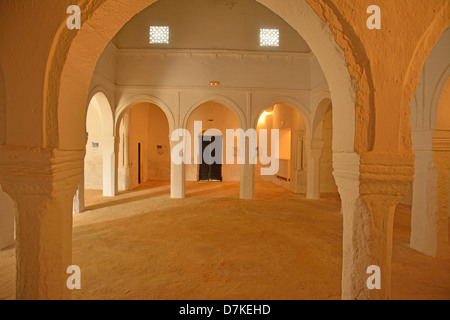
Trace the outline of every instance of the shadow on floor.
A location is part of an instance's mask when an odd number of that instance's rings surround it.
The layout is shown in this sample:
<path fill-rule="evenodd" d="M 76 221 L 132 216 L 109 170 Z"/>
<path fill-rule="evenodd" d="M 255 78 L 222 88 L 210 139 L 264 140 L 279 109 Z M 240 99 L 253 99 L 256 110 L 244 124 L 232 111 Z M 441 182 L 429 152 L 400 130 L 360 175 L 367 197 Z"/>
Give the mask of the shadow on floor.
<path fill-rule="evenodd" d="M 165 195 L 170 195 L 170 183 L 165 181 L 161 181 L 155 182 L 153 181 L 144 183 L 133 189 L 128 191 L 123 191 L 119 192 L 117 196 L 113 197 L 103 197 L 100 190 L 85 190 L 85 201 L 86 205 L 85 210 L 86 211 L 109 207 L 132 202 Z"/>

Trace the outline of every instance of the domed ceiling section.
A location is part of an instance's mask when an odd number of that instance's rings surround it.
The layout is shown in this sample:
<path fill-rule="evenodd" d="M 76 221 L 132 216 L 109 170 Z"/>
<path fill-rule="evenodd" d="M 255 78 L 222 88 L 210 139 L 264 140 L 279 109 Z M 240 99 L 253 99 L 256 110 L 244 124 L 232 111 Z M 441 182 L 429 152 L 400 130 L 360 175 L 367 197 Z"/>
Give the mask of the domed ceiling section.
<path fill-rule="evenodd" d="M 141 49 L 145 48 L 152 49 L 206 49 L 229 50 L 257 51 L 262 50 L 286 52 L 293 52 L 308 53 L 312 51 L 296 31 L 277 15 L 262 5 L 253 0 L 160 0 L 138 14 L 127 23 L 112 41 L 118 49 Z M 168 44 L 150 44 L 149 37 L 150 26 L 168 26 L 170 30 L 170 40 Z M 260 29 L 279 29 L 279 47 L 260 47 Z"/>

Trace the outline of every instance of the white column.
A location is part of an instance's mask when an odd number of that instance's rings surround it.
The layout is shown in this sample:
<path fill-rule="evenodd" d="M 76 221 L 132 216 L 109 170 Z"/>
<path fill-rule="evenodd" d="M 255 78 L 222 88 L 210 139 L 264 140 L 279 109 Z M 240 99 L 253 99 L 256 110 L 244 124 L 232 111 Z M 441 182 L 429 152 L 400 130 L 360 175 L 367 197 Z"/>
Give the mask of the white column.
<path fill-rule="evenodd" d="M 103 151 L 103 196 L 108 197 L 112 197 L 116 195 L 116 157 L 115 150 L 116 144 L 115 137 L 111 136 L 109 137 L 103 137 L 103 147 L 102 145 Z"/>
<path fill-rule="evenodd" d="M 408 191 L 412 179 L 413 169 L 413 155 L 400 154 L 396 155 L 390 154 L 367 153 L 360 155 L 353 153 L 333 154 L 334 175 L 342 201 L 343 225 L 343 260 L 342 283 L 342 299 L 390 299 L 392 244 L 394 212 L 398 203 Z M 366 283 L 370 275 L 366 272 L 371 265 L 379 267 L 381 289 L 369 289 Z"/>
<path fill-rule="evenodd" d="M 84 173 L 81 178 L 81 181 L 74 197 L 73 204 L 73 213 L 76 214 L 84 212 L 85 208 L 84 191 L 85 193 L 84 184 Z"/>
<path fill-rule="evenodd" d="M 255 165 L 246 163 L 247 164 L 241 164 L 240 167 L 240 198 L 250 200 L 254 198 L 255 186 Z"/>
<path fill-rule="evenodd" d="M 320 199 L 320 161 L 322 154 L 323 144 L 324 144 L 323 140 L 312 140 L 310 148 L 307 153 L 308 154 L 307 171 L 307 188 L 306 199 Z"/>
<path fill-rule="evenodd" d="M 118 179 L 118 190 L 129 190 L 129 178 L 130 174 L 129 153 L 129 113 L 127 112 L 123 117 L 122 124 L 120 132 L 122 141 L 122 149 L 118 153 L 123 156 L 123 159 L 118 159 L 117 162 L 119 164 Z M 120 144 L 119 147 L 120 149 Z"/>
<path fill-rule="evenodd" d="M 439 205 L 438 191 L 439 170 L 435 162 L 432 145 L 433 133 L 430 129 L 429 131 L 413 132 L 413 139 L 415 158 L 415 170 L 413 186 L 413 194 L 411 218 L 411 229 L 410 246 L 414 249 L 430 256 L 436 257 L 447 256 L 449 252 L 448 227 L 447 213 Z"/>
<path fill-rule="evenodd" d="M 171 180 L 170 185 L 171 183 L 171 198 L 179 199 L 184 198 L 185 198 L 185 165 L 184 163 L 180 164 L 176 164 L 171 161 L 171 173 L 170 171 Z M 180 142 L 175 142 L 171 141 L 171 151 L 172 153 L 172 149 Z"/>
<path fill-rule="evenodd" d="M 251 164 L 250 155 L 250 143 L 249 138 L 246 137 L 245 142 L 245 164 L 240 164 L 240 199 L 245 199 L 250 200 L 254 198 L 255 186 L 255 165 Z"/>
<path fill-rule="evenodd" d="M 20 147 L 0 147 L 0 182 L 3 188 L 16 201 L 18 212 L 16 231 L 17 242 L 16 253 L 16 295 L 17 299 L 33 300 L 52 299 L 50 300 L 69 299 L 71 294 L 66 285 L 67 277 L 66 270 L 72 263 L 72 218 L 73 198 L 79 183 L 82 173 L 84 152 L 78 151 L 61 151 L 57 149 Z"/>

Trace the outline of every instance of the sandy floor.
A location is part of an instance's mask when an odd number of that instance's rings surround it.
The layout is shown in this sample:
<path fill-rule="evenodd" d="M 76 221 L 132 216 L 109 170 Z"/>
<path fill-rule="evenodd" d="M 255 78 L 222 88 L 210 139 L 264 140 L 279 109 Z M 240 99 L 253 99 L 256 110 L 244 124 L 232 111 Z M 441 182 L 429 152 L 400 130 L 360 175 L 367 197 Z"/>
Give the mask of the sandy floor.
<path fill-rule="evenodd" d="M 186 199 L 169 199 L 169 183 L 150 183 L 131 192 L 123 193 L 113 199 L 102 198 L 99 191 L 87 191 L 86 202 L 89 210 L 74 217 L 73 242 L 73 262 L 82 268 L 82 290 L 73 292 L 73 299 L 331 299 L 340 299 L 340 290 L 342 261 L 342 217 L 339 211 L 339 197 L 327 194 L 319 201 L 306 200 L 303 195 L 295 195 L 269 183 L 259 182 L 256 186 L 256 199 L 251 201 L 239 200 L 239 183 L 188 183 Z M 399 205 L 395 220 L 392 280 L 392 299 L 450 299 L 450 259 L 434 259 L 418 253 L 408 247 L 410 228 L 410 207 Z M 0 299 L 14 299 L 14 250 L 0 251 Z"/>

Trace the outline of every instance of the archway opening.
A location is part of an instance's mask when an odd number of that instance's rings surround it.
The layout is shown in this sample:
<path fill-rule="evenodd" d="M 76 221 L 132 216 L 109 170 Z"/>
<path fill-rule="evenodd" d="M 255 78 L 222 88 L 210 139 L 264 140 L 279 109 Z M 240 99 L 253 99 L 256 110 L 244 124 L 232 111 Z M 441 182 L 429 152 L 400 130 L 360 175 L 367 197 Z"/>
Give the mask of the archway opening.
<path fill-rule="evenodd" d="M 186 196 L 205 196 L 213 193 L 217 195 L 222 194 L 227 197 L 239 197 L 240 166 L 237 160 L 238 156 L 237 151 L 238 147 L 236 139 L 233 141 L 229 141 L 227 135 L 227 130 L 237 130 L 241 128 L 239 119 L 232 109 L 220 102 L 212 101 L 208 101 L 201 104 L 191 112 L 186 123 L 186 128 L 191 136 L 191 153 L 190 163 L 185 164 L 186 176 Z M 227 148 L 233 148 L 232 153 L 233 153 L 232 162 L 227 156 Z"/>
<path fill-rule="evenodd" d="M 105 94 L 101 92 L 97 92 L 90 100 L 87 108 L 86 117 L 86 142 L 84 164 L 84 172 L 83 177 L 77 192 L 74 198 L 74 213 L 85 211 L 85 207 L 92 204 L 88 199 L 99 199 L 105 197 L 111 197 L 115 195 L 115 165 L 114 161 L 115 143 L 113 132 L 114 128 L 112 111 L 110 103 Z"/>
<path fill-rule="evenodd" d="M 170 160 L 169 124 L 165 114 L 157 105 L 145 102 L 137 104 L 131 107 L 127 113 L 122 119 L 120 134 L 121 141 L 119 153 L 119 166 L 124 168 L 129 167 L 129 189 L 144 188 L 149 189 L 163 187 L 167 193 L 170 180 Z M 128 133 L 126 133 L 126 127 L 128 127 Z M 119 181 L 122 180 L 119 174 Z M 128 125 L 123 123 L 128 121 Z"/>
<path fill-rule="evenodd" d="M 258 160 L 255 169 L 255 180 L 256 182 L 255 191 L 256 195 L 265 186 L 260 182 L 270 182 L 295 193 L 306 193 L 307 181 L 307 175 L 306 171 L 307 161 L 306 151 L 307 151 L 308 130 L 304 115 L 294 107 L 286 103 L 279 103 L 273 105 L 262 112 L 257 123 L 257 133 L 259 138 L 262 133 L 267 135 L 267 146 L 260 144 L 265 142 L 258 138 Z M 267 156 L 271 157 L 271 160 L 278 163 L 278 170 L 272 174 L 268 175 L 264 174 L 261 168 L 271 167 L 272 163 L 265 165 L 261 160 L 262 151 L 267 150 Z M 278 133 L 278 146 L 272 143 L 277 143 L 277 139 L 271 139 L 275 129 Z M 275 148 L 278 147 L 278 157 L 277 157 Z"/>
<path fill-rule="evenodd" d="M 352 94 L 351 83 L 345 68 L 344 54 L 338 54 L 332 57 L 337 58 L 335 59 L 331 58 L 324 62 L 324 66 L 329 67 L 328 73 L 334 76 L 330 78 L 335 83 L 332 86 L 338 101 L 338 105 L 343 109 L 348 106 L 348 110 L 339 110 L 342 111 L 349 111 L 344 113 L 350 118 L 349 121 L 352 125 L 348 125 L 344 127 L 341 122 L 341 129 L 339 132 L 342 138 L 335 149 L 340 152 L 353 152 L 354 148 L 354 114 L 353 105 L 354 100 Z M 303 21 L 295 27 L 299 30 L 303 30 L 303 32 L 308 33 L 306 30 L 312 29 L 317 30 L 320 35 L 325 30 L 324 36 L 320 37 L 323 43 L 318 44 L 315 42 L 315 47 L 322 51 L 322 57 L 329 52 L 333 52 L 337 47 L 337 45 L 329 39 L 333 39 L 331 31 L 324 27 L 323 23 L 317 15 L 311 9 L 306 2 L 299 2 L 299 12 L 305 12 L 309 13 L 304 15 L 306 19 L 296 19 L 299 21 Z M 71 113 L 72 111 L 69 107 L 68 111 L 65 107 L 73 103 L 60 103 L 59 105 L 63 106 L 64 110 L 60 110 L 58 114 L 61 120 L 60 123 L 61 135 L 57 137 L 59 139 L 61 148 L 71 148 L 78 143 L 71 133 L 77 131 L 72 129 L 77 127 L 77 124 L 71 125 L 70 120 L 68 126 L 63 125 L 64 119 L 71 118 Z M 289 83 L 286 85 L 280 85 L 281 89 L 296 90 L 290 86 L 293 83 L 297 83 L 297 81 L 292 81 L 279 73 L 276 74 L 280 76 L 280 78 L 264 77 L 254 77 L 253 80 L 268 79 L 270 80 L 272 85 L 274 84 L 279 85 L 278 80 L 282 80 L 284 84 Z M 159 73 L 156 71 L 161 71 L 156 68 L 152 70 L 152 75 L 156 74 L 159 82 L 157 83 L 144 83 L 142 87 L 155 89 L 153 88 L 168 79 L 168 70 Z M 260 61 L 253 64 L 255 72 L 239 73 L 239 77 L 234 74 L 230 78 L 234 81 L 245 79 L 250 75 L 257 75 L 261 70 L 260 65 Z M 179 102 L 182 102 L 184 97 L 182 93 L 178 92 L 175 99 L 170 98 L 173 103 L 174 109 L 179 108 L 174 115 L 180 116 L 184 110 L 182 109 L 183 105 Z M 178 68 L 172 68 L 171 70 L 178 76 L 181 74 L 183 76 L 177 77 L 178 85 L 186 75 L 196 74 L 197 69 L 192 69 L 195 71 L 180 73 Z M 254 113 L 251 113 L 255 110 L 251 110 L 251 102 L 252 98 L 251 93 L 243 99 L 244 103 L 248 101 L 246 117 L 254 117 Z M 70 98 L 64 94 L 67 89 L 71 88 L 70 83 L 66 83 L 61 86 L 61 102 L 69 102 Z M 202 81 L 194 83 L 189 83 L 190 87 L 189 88 L 194 91 L 198 89 L 198 86 L 204 85 Z M 164 59 L 168 58 L 170 59 L 174 56 L 166 55 L 160 52 L 157 52 L 158 56 Z M 277 244 L 271 252 L 276 252 L 285 246 Z M 121 78 L 115 83 L 123 89 L 127 85 L 123 85 Z M 238 54 L 230 58 L 239 62 L 242 55 Z M 76 39 L 84 39 L 84 29 L 80 31 L 80 36 Z M 69 59 L 69 67 L 65 68 L 66 72 L 70 73 L 72 64 L 71 64 Z M 110 10 L 100 11 L 99 17 L 106 11 L 108 15 L 112 14 Z M 105 33 L 98 32 L 103 35 L 108 35 L 104 38 L 110 38 L 107 30 Z M 217 58 L 218 54 L 209 55 L 213 60 Z M 320 38 L 311 32 L 310 38 Z M 277 4 L 268 5 L 275 8 L 278 6 L 278 2 L 273 2 Z M 275 59 L 278 61 L 291 61 L 290 59 L 286 59 Z M 264 61 L 264 56 L 258 56 L 256 60 L 260 59 Z M 96 58 L 94 53 L 90 58 L 94 61 Z M 180 54 L 185 57 L 190 56 L 183 52 Z M 141 68 L 142 64 L 137 64 L 137 68 Z M 293 256 L 288 253 L 287 254 L 288 259 Z M 258 85 L 259 82 L 253 86 L 257 89 Z M 293 57 L 292 61 L 297 60 L 297 57 Z M 144 78 L 147 80 L 149 77 L 147 74 Z M 128 51 L 123 54 L 126 55 L 131 52 Z M 134 70 L 128 69 L 131 74 Z M 245 125 L 249 125 L 250 119 L 248 121 Z M 133 14 L 135 14 L 140 11 L 136 10 Z M 123 56 L 119 59 L 123 62 Z M 54 137 L 48 137 L 49 141 Z M 283 9 L 283 4 L 279 6 Z M 115 74 L 120 74 L 120 70 Z M 303 73 L 294 73 L 298 75 Z M 240 83 L 235 86 L 238 87 L 241 83 Z M 343 94 L 339 94 L 339 92 L 344 92 Z M 227 85 L 226 81 L 222 82 Z M 299 282 L 296 287 L 300 286 Z M 149 4 L 153 3 L 149 0 Z M 117 26 L 113 27 L 117 30 Z M 339 81 L 335 81 L 337 77 Z M 337 260 L 341 260 L 340 256 Z M 300 60 L 305 57 L 300 57 Z M 345 80 L 341 81 L 343 77 Z M 127 14 L 123 15 L 127 17 Z M 203 55 L 203 52 L 199 53 Z M 185 63 L 183 66 L 187 66 Z M 206 80 L 212 80 L 211 78 Z M 264 91 L 264 87 L 263 90 L 259 91 Z"/>

